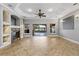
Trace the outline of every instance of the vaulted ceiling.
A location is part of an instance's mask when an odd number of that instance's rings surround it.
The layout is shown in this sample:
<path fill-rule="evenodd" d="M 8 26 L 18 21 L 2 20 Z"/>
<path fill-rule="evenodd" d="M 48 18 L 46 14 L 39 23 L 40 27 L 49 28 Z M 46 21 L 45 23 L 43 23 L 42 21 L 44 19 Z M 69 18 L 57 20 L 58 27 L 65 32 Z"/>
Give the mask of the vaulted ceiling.
<path fill-rule="evenodd" d="M 39 9 L 41 9 L 44 14 L 45 12 L 46 18 L 53 19 L 57 18 L 61 16 L 66 13 L 71 12 L 77 9 L 78 7 L 79 9 L 79 4 L 75 5 L 77 4 L 73 5 L 75 3 L 8 3 L 4 4 L 6 5 L 12 9 L 17 11 L 16 12 L 22 15 L 23 16 L 30 18 L 30 17 L 33 18 L 40 18 L 34 14 L 37 14 Z M 75 8 L 75 6 L 76 6 L 76 7 Z"/>

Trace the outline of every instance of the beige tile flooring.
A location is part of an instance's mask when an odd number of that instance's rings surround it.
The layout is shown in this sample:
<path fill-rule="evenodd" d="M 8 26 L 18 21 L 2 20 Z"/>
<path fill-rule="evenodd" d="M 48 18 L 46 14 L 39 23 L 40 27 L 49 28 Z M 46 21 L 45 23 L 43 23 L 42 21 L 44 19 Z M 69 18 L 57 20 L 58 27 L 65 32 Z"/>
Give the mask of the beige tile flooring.
<path fill-rule="evenodd" d="M 64 56 L 62 55 L 67 56 L 79 56 L 79 45 L 66 40 L 62 38 L 56 36 L 56 37 L 51 36 L 53 37 L 48 37 L 42 36 L 40 37 L 35 37 L 25 38 L 21 40 L 18 40 L 11 45 L 11 46 L 1 49 L 0 50 L 0 55 L 7 56 L 33 56 L 31 55 L 36 56 Z"/>

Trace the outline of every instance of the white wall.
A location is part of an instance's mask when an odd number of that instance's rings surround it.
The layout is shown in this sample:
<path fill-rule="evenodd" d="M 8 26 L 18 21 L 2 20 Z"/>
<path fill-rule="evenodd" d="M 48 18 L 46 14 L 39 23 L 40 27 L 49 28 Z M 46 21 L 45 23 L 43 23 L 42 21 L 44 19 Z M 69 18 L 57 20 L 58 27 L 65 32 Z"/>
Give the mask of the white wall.
<path fill-rule="evenodd" d="M 30 24 L 30 33 L 32 36 L 33 24 L 47 24 L 47 35 L 51 34 L 50 33 L 50 24 L 56 24 L 56 34 L 58 34 L 58 27 L 57 23 L 58 25 L 57 19 L 52 20 L 54 19 L 27 19 L 23 22 L 26 24 Z"/>
<path fill-rule="evenodd" d="M 73 30 L 65 30 L 63 29 L 63 23 L 61 21 L 59 21 L 59 25 L 61 26 L 59 27 L 60 35 L 64 36 L 65 37 L 73 40 L 72 40 L 77 41 L 79 42 L 79 18 L 74 17 L 74 29 Z M 66 17 L 70 16 L 70 15 L 74 15 L 75 16 L 79 14 L 79 11 L 77 11 L 69 14 L 69 15 L 67 15 L 62 18 L 63 20 Z M 60 20 L 61 20 L 61 19 Z"/>

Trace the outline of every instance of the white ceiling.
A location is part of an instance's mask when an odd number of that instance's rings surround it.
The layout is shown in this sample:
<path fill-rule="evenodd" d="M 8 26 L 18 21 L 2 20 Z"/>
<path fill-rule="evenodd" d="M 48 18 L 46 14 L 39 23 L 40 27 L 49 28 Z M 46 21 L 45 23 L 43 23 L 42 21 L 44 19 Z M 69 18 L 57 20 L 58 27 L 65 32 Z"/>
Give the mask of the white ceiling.
<path fill-rule="evenodd" d="M 17 12 L 22 15 L 26 17 L 38 18 L 39 17 L 34 14 L 38 13 L 38 10 L 41 9 L 43 13 L 44 12 L 46 14 L 46 18 L 51 18 L 49 19 L 53 18 L 52 19 L 56 18 L 61 15 L 64 14 L 62 13 L 72 8 L 74 9 L 73 3 L 18 3 L 20 4 L 14 3 L 16 4 L 12 3 L 7 3 L 9 4 L 5 4 L 8 6 L 13 9 L 13 8 L 16 9 Z M 52 12 L 48 12 L 48 8 L 49 9 L 52 8 L 54 10 Z M 26 11 L 30 8 L 34 11 L 30 12 Z"/>

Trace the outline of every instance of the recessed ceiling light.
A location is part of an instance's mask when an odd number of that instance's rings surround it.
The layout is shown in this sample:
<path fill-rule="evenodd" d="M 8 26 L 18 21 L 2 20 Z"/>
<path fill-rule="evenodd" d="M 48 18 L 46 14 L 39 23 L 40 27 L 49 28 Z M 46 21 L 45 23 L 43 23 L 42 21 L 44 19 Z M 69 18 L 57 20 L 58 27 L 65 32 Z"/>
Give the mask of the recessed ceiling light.
<path fill-rule="evenodd" d="M 26 11 L 31 12 L 32 12 L 32 9 L 30 8 Z"/>
<path fill-rule="evenodd" d="M 64 20 L 60 20 L 60 22 L 64 22 Z"/>
<path fill-rule="evenodd" d="M 47 10 L 49 11 L 47 12 L 52 12 L 54 10 L 51 8 Z"/>

